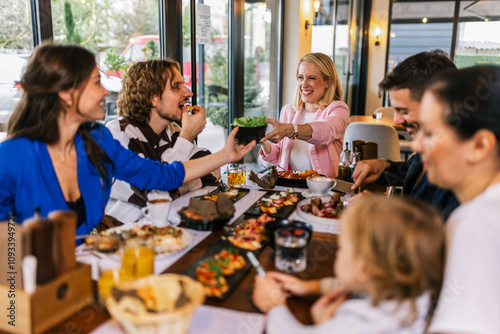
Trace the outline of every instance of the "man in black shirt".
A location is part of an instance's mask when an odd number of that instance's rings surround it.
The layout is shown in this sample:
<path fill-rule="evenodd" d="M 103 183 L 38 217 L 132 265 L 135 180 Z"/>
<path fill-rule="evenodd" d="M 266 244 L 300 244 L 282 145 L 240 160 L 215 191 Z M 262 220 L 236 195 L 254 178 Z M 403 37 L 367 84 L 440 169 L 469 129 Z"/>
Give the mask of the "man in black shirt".
<path fill-rule="evenodd" d="M 395 111 L 394 124 L 403 125 L 413 137 L 419 129 L 419 122 L 420 102 L 429 79 L 435 75 L 447 71 L 457 70 L 456 66 L 444 52 L 439 50 L 424 52 L 409 57 L 395 67 L 379 84 L 380 89 L 388 92 L 391 104 Z M 360 161 L 353 175 L 354 182 L 353 189 L 371 182 L 387 186 L 403 186 L 403 194 L 426 201 L 437 208 L 441 213 L 444 220 L 448 218 L 449 214 L 460 204 L 452 192 L 442 189 L 430 184 L 424 171 L 419 154 L 414 154 L 407 162 L 395 162 L 384 159 L 377 159 Z"/>

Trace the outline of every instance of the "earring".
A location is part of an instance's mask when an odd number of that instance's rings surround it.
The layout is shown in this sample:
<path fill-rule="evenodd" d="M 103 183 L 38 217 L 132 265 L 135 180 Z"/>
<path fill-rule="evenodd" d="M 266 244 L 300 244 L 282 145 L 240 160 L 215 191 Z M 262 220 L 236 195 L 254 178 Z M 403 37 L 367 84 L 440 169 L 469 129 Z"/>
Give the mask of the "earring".
<path fill-rule="evenodd" d="M 70 107 L 72 106 L 72 101 L 67 101 L 67 106 Z"/>

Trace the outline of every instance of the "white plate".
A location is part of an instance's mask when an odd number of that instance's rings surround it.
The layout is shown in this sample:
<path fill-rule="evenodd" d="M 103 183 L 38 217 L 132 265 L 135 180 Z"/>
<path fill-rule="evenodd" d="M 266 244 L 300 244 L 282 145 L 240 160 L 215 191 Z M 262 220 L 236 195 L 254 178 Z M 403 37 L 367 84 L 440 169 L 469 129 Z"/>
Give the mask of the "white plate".
<path fill-rule="evenodd" d="M 303 190 L 305 191 L 301 191 L 302 196 L 306 198 L 318 197 L 322 197 L 320 196 L 314 195 L 308 190 Z M 333 195 L 333 191 L 332 190 L 328 190 L 323 196 L 331 196 Z"/>
<path fill-rule="evenodd" d="M 170 256 L 176 254 L 184 249 L 191 244 L 193 239 L 187 228 L 178 228 L 183 231 L 182 238 L 182 243 L 180 244 L 178 249 L 174 251 L 168 252 L 159 253 L 155 254 L 155 260 L 165 258 Z M 118 232 L 125 231 L 131 229 L 134 224 L 141 226 L 148 224 L 152 224 L 149 222 L 141 219 L 138 223 L 132 223 L 126 224 L 108 229 L 107 231 L 114 232 Z M 117 261 L 121 261 L 121 255 L 118 253 L 104 253 L 93 250 L 91 251 L 99 258 L 106 258 L 111 259 Z"/>
<path fill-rule="evenodd" d="M 340 220 L 339 219 L 331 218 L 320 217 L 307 213 L 301 209 L 302 207 L 303 206 L 309 204 L 313 198 L 319 198 L 324 202 L 328 202 L 332 199 L 331 198 L 330 196 L 324 196 L 320 197 L 314 197 L 305 199 L 301 201 L 297 204 L 297 214 L 307 222 L 314 223 L 326 224 L 330 225 L 334 225 L 337 230 L 339 225 Z"/>

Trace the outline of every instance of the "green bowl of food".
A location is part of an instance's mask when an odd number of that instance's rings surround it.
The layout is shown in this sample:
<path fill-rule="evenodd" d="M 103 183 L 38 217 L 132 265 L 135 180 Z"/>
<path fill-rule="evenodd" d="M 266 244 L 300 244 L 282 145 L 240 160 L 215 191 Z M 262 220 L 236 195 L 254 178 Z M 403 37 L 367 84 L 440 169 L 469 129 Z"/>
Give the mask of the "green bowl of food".
<path fill-rule="evenodd" d="M 265 136 L 267 127 L 266 116 L 254 117 L 250 116 L 246 117 L 236 118 L 233 123 L 233 128 L 239 125 L 239 129 L 237 133 L 235 138 L 239 144 L 245 145 L 249 143 L 254 139 L 257 143 Z"/>

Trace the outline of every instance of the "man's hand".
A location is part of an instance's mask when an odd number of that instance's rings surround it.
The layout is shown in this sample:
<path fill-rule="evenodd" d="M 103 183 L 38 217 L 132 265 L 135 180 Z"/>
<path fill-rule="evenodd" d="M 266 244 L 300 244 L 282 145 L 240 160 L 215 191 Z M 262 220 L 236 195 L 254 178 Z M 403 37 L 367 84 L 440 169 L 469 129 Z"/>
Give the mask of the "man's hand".
<path fill-rule="evenodd" d="M 239 161 L 241 159 L 256 145 L 256 141 L 254 140 L 249 143 L 250 144 L 245 145 L 241 145 L 235 142 L 235 136 L 240 127 L 236 126 L 231 132 L 228 136 L 226 143 L 224 147 L 221 151 L 226 159 L 227 158 L 229 162 Z"/>
<path fill-rule="evenodd" d="M 286 296 L 284 292 L 280 283 L 274 279 L 270 277 L 261 277 L 257 275 L 255 278 L 255 286 L 253 291 L 252 298 L 254 305 L 260 310 L 265 313 L 269 312 L 273 307 L 280 305 L 286 305 Z"/>
<path fill-rule="evenodd" d="M 353 190 L 356 189 L 360 186 L 376 181 L 382 175 L 385 170 L 389 169 L 390 163 L 385 159 L 373 159 L 371 160 L 363 160 L 359 161 L 353 174 L 354 185 L 350 188 Z"/>
<path fill-rule="evenodd" d="M 189 109 L 184 105 L 181 125 L 181 130 L 179 136 L 191 142 L 201 133 L 204 128 L 206 124 L 205 113 L 205 108 L 198 106 L 192 106 L 193 111 L 193 115 L 189 115 Z"/>
<path fill-rule="evenodd" d="M 292 135 L 294 130 L 292 125 L 287 123 L 281 123 L 274 119 L 266 119 L 267 122 L 273 126 L 273 130 L 270 132 L 260 140 L 260 142 L 264 142 L 268 140 L 274 143 L 275 143 L 279 142 L 282 138 L 291 136 Z"/>
<path fill-rule="evenodd" d="M 311 315 L 315 324 L 319 324 L 333 317 L 339 307 L 347 298 L 346 292 L 342 290 L 340 291 L 334 292 L 323 296 L 316 301 L 311 308 Z"/>

